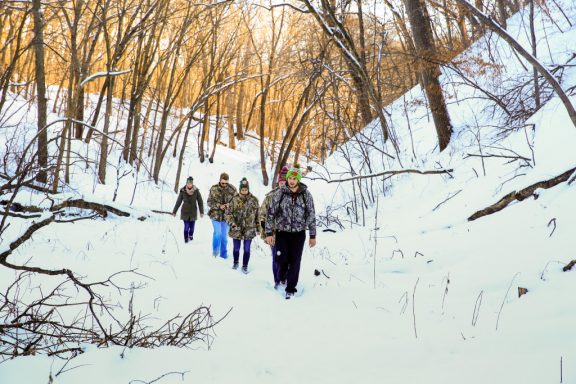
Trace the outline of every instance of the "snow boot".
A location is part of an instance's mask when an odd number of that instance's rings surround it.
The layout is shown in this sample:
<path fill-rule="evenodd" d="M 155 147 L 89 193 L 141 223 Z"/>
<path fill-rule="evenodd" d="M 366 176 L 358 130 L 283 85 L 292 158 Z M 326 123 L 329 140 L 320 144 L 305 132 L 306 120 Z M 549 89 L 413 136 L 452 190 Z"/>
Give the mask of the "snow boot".
<path fill-rule="evenodd" d="M 233 265 L 233 267 L 231 267 L 235 270 L 238 269 L 239 265 L 239 264 L 238 262 L 234 262 Z"/>

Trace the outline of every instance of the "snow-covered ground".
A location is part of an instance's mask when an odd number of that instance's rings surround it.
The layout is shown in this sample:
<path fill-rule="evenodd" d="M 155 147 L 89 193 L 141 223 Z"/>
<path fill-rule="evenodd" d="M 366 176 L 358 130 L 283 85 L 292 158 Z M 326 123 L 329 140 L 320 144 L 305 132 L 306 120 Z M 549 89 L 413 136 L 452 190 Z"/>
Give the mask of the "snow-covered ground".
<path fill-rule="evenodd" d="M 433 127 L 417 102 L 409 116 L 417 160 L 411 158 L 411 143 L 401 100 L 391 107 L 405 167 L 422 169 L 453 168 L 452 175 L 407 175 L 396 178 L 391 190 L 378 198 L 378 216 L 374 205 L 367 210 L 367 227 L 351 226 L 336 232 L 319 232 L 317 247 L 304 250 L 298 297 L 288 301 L 272 287 L 270 249 L 260 240 L 254 241 L 248 276 L 231 269 L 232 261 L 211 257 L 211 225 L 208 218 L 199 219 L 193 243 L 182 243 L 182 222 L 170 216 L 151 213 L 150 209 L 171 210 L 177 196 L 171 191 L 176 168 L 174 159 L 167 159 L 160 186 L 129 175 L 120 180 L 117 205 L 135 214 L 128 218 L 113 217 L 67 224 L 51 224 L 14 252 L 10 261 L 49 268 L 68 268 L 95 282 L 117 271 L 135 269 L 140 274 L 118 282 L 126 286 L 144 283 L 144 287 L 135 291 L 134 308 L 159 320 L 208 304 L 216 319 L 228 314 L 215 328 L 215 337 L 209 348 L 200 342 L 192 349 L 168 348 L 150 349 L 98 348 L 87 344 L 86 351 L 66 365 L 65 360 L 39 355 L 18 358 L 0 363 L 0 383 L 47 383 L 51 374 L 54 383 L 109 383 L 150 382 L 166 374 L 158 383 L 487 383 L 576 383 L 576 271 L 562 272 L 562 267 L 576 257 L 573 240 L 576 226 L 576 182 L 538 191 L 538 198 L 515 203 L 500 212 L 469 222 L 469 215 L 493 203 L 507 193 L 560 174 L 576 166 L 573 149 L 576 130 L 556 97 L 529 120 L 535 127 L 517 131 L 498 143 L 497 154 L 516 152 L 532 160 L 529 167 L 501 158 L 484 159 L 485 176 L 480 158 L 465 155 L 478 152 L 477 135 L 486 148 L 498 136 L 478 100 L 467 99 L 470 88 L 454 86 L 461 100 L 450 105 L 456 134 L 448 150 L 438 155 Z M 244 175 L 251 181 L 251 192 L 261 199 L 268 189 L 260 185 L 257 145 L 247 140 L 235 151 L 220 147 L 214 164 L 200 164 L 192 152 L 185 165 L 182 180 L 192 174 L 205 199 L 210 185 L 216 183 L 220 172 L 227 171 L 235 185 Z M 556 18 L 564 33 L 553 27 L 547 28 L 550 62 L 562 62 L 573 52 L 576 30 L 560 17 Z M 111 167 L 109 186 L 99 186 L 91 172 L 74 174 L 76 192 L 68 193 L 90 200 L 110 202 L 115 190 L 115 173 Z M 320 212 L 351 197 L 348 186 L 307 179 Z M 1 251 L 30 223 L 16 218 L 2 237 Z M 20 194 L 17 199 L 24 204 L 47 204 L 42 194 Z M 347 169 L 337 153 L 325 165 L 332 174 Z M 568 0 L 560 2 L 571 19 L 576 20 L 576 6 Z M 1 268 L 0 285 L 1 290 L 16 274 Z M 564 88 L 576 85 L 576 70 L 566 71 Z M 376 162 L 375 172 L 399 168 L 399 164 Z M 126 308 L 131 295 L 115 293 L 114 300 Z M 508 24 L 513 32 L 523 24 L 517 16 Z M 480 41 L 469 54 L 481 55 L 484 41 Z M 515 58 L 510 52 L 508 72 L 515 73 Z M 50 284 L 49 278 L 37 278 L 29 285 Z M 408 101 L 419 98 L 417 88 L 406 96 Z M 528 288 L 528 294 L 518 298 L 518 287 Z M 319 166 L 311 177 L 324 173 Z M 145 221 L 134 219 L 147 214 Z"/>

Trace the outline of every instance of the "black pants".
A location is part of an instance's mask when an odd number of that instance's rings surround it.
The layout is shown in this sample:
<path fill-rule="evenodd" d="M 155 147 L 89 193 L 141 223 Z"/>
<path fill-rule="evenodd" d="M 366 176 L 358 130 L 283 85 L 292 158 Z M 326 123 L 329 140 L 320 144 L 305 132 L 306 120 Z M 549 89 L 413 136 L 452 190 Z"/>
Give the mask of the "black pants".
<path fill-rule="evenodd" d="M 287 280 L 286 292 L 293 293 L 297 291 L 296 286 L 298 282 L 301 260 L 306 236 L 305 231 L 297 232 L 284 232 L 280 231 L 276 233 L 275 241 L 276 257 L 279 267 L 278 276 L 286 276 Z"/>

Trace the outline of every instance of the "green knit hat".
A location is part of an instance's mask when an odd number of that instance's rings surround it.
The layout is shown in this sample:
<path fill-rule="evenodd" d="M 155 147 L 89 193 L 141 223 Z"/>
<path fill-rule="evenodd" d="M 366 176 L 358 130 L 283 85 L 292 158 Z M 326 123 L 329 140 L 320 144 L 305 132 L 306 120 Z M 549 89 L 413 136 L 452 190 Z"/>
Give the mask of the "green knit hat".
<path fill-rule="evenodd" d="M 248 181 L 244 176 L 240 182 L 239 186 L 239 190 L 242 190 L 240 189 L 245 188 L 249 190 L 249 185 Z"/>
<path fill-rule="evenodd" d="M 286 175 L 286 178 L 293 177 L 299 182 L 301 181 L 302 176 L 302 172 L 300 168 L 298 167 L 292 166 Z"/>

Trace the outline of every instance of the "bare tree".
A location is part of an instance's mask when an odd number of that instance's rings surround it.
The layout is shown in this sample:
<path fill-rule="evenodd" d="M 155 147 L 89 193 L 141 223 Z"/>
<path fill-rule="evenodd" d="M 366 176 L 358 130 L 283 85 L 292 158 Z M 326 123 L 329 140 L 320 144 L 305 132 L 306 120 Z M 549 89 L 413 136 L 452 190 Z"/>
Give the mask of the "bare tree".
<path fill-rule="evenodd" d="M 42 183 L 47 183 L 48 151 L 47 145 L 48 139 L 48 135 L 45 127 L 47 123 L 47 102 L 44 57 L 44 38 L 43 33 L 44 27 L 43 20 L 43 16 L 41 8 L 41 0 L 33 0 L 34 32 L 35 67 L 37 94 L 37 104 L 38 118 L 37 122 L 38 138 L 38 163 L 40 168 L 37 176 L 37 180 Z"/>
<path fill-rule="evenodd" d="M 531 54 L 525 49 L 509 34 L 494 21 L 466 0 L 455 0 L 460 4 L 468 9 L 473 15 L 479 19 L 481 23 L 485 25 L 491 30 L 497 34 L 513 48 L 533 66 L 538 72 L 552 87 L 564 105 L 573 124 L 576 128 L 576 111 L 570 100 L 555 77 Z"/>
<path fill-rule="evenodd" d="M 452 132 L 452 127 L 446 105 L 439 78 L 440 74 L 439 66 L 436 59 L 437 53 L 432 34 L 432 29 L 430 19 L 425 5 L 424 0 L 405 0 L 405 3 L 412 28 L 414 42 L 420 63 L 420 71 L 423 85 L 434 121 L 438 138 L 440 151 L 444 150 L 449 144 Z"/>

